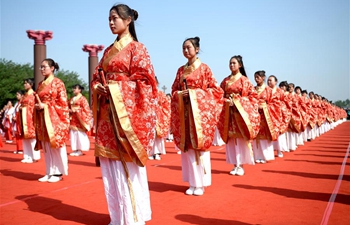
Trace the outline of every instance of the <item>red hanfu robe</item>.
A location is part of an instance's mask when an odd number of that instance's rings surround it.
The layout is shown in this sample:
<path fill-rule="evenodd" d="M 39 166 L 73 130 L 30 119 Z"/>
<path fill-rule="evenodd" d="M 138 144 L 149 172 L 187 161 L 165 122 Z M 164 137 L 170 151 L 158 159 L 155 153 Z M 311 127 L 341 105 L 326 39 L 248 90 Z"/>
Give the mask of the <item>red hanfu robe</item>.
<path fill-rule="evenodd" d="M 279 100 L 281 114 L 280 123 L 279 130 L 279 134 L 282 134 L 286 132 L 288 128 L 291 118 L 291 112 L 287 107 L 286 103 L 285 102 L 285 93 L 282 89 L 275 87 L 272 91 L 273 95 Z"/>
<path fill-rule="evenodd" d="M 327 107 L 324 101 L 320 100 L 322 101 L 319 100 L 320 108 L 320 112 L 321 124 L 325 123 L 327 119 Z"/>
<path fill-rule="evenodd" d="M 255 89 L 257 90 L 259 106 L 260 106 L 259 110 L 260 118 L 261 118 L 259 132 L 256 139 L 274 141 L 278 139 L 279 133 L 279 128 L 281 125 L 281 120 L 282 116 L 280 108 L 280 103 L 276 95 L 272 95 L 272 89 L 264 84 L 261 86 L 256 86 Z"/>
<path fill-rule="evenodd" d="M 315 110 L 313 106 L 312 100 L 306 97 L 304 97 L 309 117 L 308 126 L 310 126 L 311 129 L 313 129 L 316 123 L 317 119 L 316 111 Z"/>
<path fill-rule="evenodd" d="M 322 122 L 323 118 L 323 115 L 320 101 L 318 99 L 314 99 L 313 102 L 313 104 L 317 114 L 317 126 L 320 127 L 322 125 L 323 121 Z"/>
<path fill-rule="evenodd" d="M 315 125 L 319 126 L 318 125 L 319 115 L 318 103 L 316 99 L 315 101 L 314 97 L 313 99 L 310 99 L 312 109 L 314 114 L 313 113 Z"/>
<path fill-rule="evenodd" d="M 54 75 L 50 75 L 44 80 L 40 82 L 37 90 L 37 94 L 40 100 L 44 105 L 44 109 L 40 110 L 36 109 L 34 111 L 34 121 L 36 132 L 37 143 L 35 148 L 36 150 L 40 149 L 40 141 L 50 142 L 50 146 L 53 148 L 60 148 L 65 145 L 68 136 L 69 128 L 69 112 L 67 96 L 66 89 L 64 83 L 58 78 L 54 77 Z"/>
<path fill-rule="evenodd" d="M 218 124 L 218 128 L 220 132 L 222 139 L 226 144 L 230 138 L 243 138 L 246 140 L 251 140 L 255 139 L 259 131 L 260 121 L 260 116 L 258 110 L 258 98 L 257 93 L 249 79 L 239 73 L 234 76 L 229 76 L 224 79 L 221 84 L 221 87 L 224 91 L 226 100 L 223 107 L 222 111 L 220 115 L 220 120 Z M 230 102 L 232 102 L 234 106 L 230 106 Z"/>
<path fill-rule="evenodd" d="M 212 144 L 218 119 L 219 114 L 222 108 L 222 103 L 223 91 L 219 86 L 214 77 L 209 67 L 198 59 L 190 66 L 185 65 L 180 67 L 177 72 L 176 77 L 172 86 L 171 116 L 172 120 L 172 130 L 175 144 L 183 151 L 187 151 L 189 149 L 193 149 L 199 151 L 207 151 Z M 189 90 L 189 99 L 183 99 L 182 92 L 185 88 Z"/>
<path fill-rule="evenodd" d="M 91 82 L 91 87 L 94 91 L 93 102 L 94 121 L 96 122 L 95 156 L 99 156 L 114 159 L 120 161 L 124 159 L 127 162 L 133 162 L 140 166 L 145 166 L 148 159 L 148 154 L 152 149 L 155 137 L 157 96 L 158 92 L 153 66 L 146 48 L 142 43 L 137 42 L 132 39 L 131 35 L 127 35 L 108 47 L 104 52 L 104 54 L 96 69 Z M 98 71 L 99 67 L 103 69 L 110 93 L 109 97 L 99 96 L 96 92 L 96 86 L 103 83 L 103 81 Z"/>
<path fill-rule="evenodd" d="M 26 139 L 32 139 L 36 138 L 34 122 L 34 115 L 35 95 L 34 97 L 35 92 L 31 89 L 26 92 L 26 93 L 22 98 L 21 103 L 21 107 L 19 111 L 16 123 L 17 127 L 17 131 L 21 138 Z"/>
<path fill-rule="evenodd" d="M 301 119 L 302 123 L 301 124 L 301 131 L 305 131 L 306 128 L 308 124 L 309 118 L 309 114 L 308 109 L 306 105 L 305 97 L 304 97 L 300 94 L 298 95 L 296 95 L 296 97 L 298 100 L 299 110 L 300 108 Z"/>
<path fill-rule="evenodd" d="M 285 100 L 287 107 L 291 110 L 292 116 L 289 126 L 289 128 L 288 130 L 293 132 L 300 133 L 302 130 L 302 120 L 298 99 L 296 96 L 297 96 L 294 92 L 292 93 L 287 93 L 285 96 Z"/>
<path fill-rule="evenodd" d="M 171 120 L 170 121 L 171 114 L 170 103 L 167 97 L 163 91 L 158 90 L 158 107 L 156 112 L 157 116 L 156 130 L 156 134 L 158 137 L 165 138 L 170 128 L 170 124 Z"/>
<path fill-rule="evenodd" d="M 11 108 L 7 108 L 5 111 L 3 120 L 3 124 L 5 135 L 6 141 L 12 141 L 13 139 L 12 133 L 13 127 L 13 123 L 12 118 L 15 111 L 15 108 L 12 106 Z"/>
<path fill-rule="evenodd" d="M 91 128 L 91 112 L 87 99 L 80 93 L 76 96 L 71 98 L 69 102 L 69 107 L 70 107 L 72 111 L 70 119 L 70 129 L 72 130 L 76 130 L 80 131 L 85 132 L 89 131 Z"/>
<path fill-rule="evenodd" d="M 335 116 L 333 107 L 330 103 L 326 102 L 324 102 L 325 104 L 325 109 L 326 107 L 325 111 L 327 116 L 326 119 L 328 123 L 329 123 L 335 122 Z"/>

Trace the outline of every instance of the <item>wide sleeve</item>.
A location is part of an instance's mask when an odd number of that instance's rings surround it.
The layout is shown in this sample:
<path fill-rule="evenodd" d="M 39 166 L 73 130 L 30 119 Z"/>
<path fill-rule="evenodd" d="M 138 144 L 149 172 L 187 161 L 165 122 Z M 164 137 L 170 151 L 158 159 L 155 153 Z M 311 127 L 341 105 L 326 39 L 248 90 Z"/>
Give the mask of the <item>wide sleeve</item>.
<path fill-rule="evenodd" d="M 134 45 L 129 47 L 131 56 L 128 76 L 124 76 L 123 79 L 115 81 L 113 84 L 109 84 L 110 93 L 117 113 L 119 122 L 127 139 L 128 139 L 134 150 L 136 148 L 141 148 L 147 152 L 151 151 L 155 137 L 157 97 L 158 90 L 153 67 L 150 57 L 144 45 L 134 41 Z"/>
<path fill-rule="evenodd" d="M 91 129 L 91 111 L 87 100 L 83 95 L 80 99 L 79 103 L 79 107 L 76 112 L 75 112 L 77 116 L 80 123 L 85 130 L 88 131 Z"/>
<path fill-rule="evenodd" d="M 170 103 L 168 100 L 168 99 L 165 94 L 161 91 L 159 91 L 158 98 L 158 107 L 156 111 L 157 113 L 157 123 L 156 132 L 158 137 L 166 137 L 170 127 L 170 115 L 171 117 Z"/>
<path fill-rule="evenodd" d="M 61 80 L 57 79 L 53 83 L 53 84 L 52 88 L 57 90 L 57 93 L 55 101 L 47 102 L 50 113 L 51 120 L 53 123 L 53 125 L 55 133 L 55 137 L 57 144 L 58 148 L 64 145 L 68 135 L 70 122 L 69 119 L 69 111 L 66 88 L 64 84 Z"/>
<path fill-rule="evenodd" d="M 171 93 L 172 93 L 171 102 L 171 121 L 172 121 L 170 125 L 171 127 L 171 132 L 172 130 L 174 137 L 175 142 L 176 140 L 176 138 L 180 135 L 180 131 L 179 126 L 180 128 L 179 103 L 179 93 L 181 93 L 180 83 L 180 79 L 182 71 L 181 67 L 180 67 L 177 72 L 173 83 Z"/>
<path fill-rule="evenodd" d="M 260 115 L 258 110 L 259 108 L 259 104 L 258 95 L 253 85 L 248 79 L 244 79 L 243 82 L 242 96 L 236 96 L 235 95 L 234 100 L 236 107 L 238 104 L 238 111 L 240 112 L 241 116 L 244 120 L 249 132 L 244 132 L 243 135 L 247 140 L 251 140 L 255 138 L 259 132 L 260 126 Z M 242 110 L 239 109 L 241 108 Z"/>
<path fill-rule="evenodd" d="M 196 136 L 198 140 L 198 149 L 206 150 L 212 145 L 213 139 L 217 125 L 220 113 L 221 113 L 223 102 L 223 91 L 218 84 L 211 71 L 209 67 L 202 63 L 201 71 L 201 75 L 203 76 L 202 82 L 202 86 L 189 90 L 189 94 L 191 105 L 191 110 L 193 114 L 194 119 L 193 119 L 196 130 Z"/>

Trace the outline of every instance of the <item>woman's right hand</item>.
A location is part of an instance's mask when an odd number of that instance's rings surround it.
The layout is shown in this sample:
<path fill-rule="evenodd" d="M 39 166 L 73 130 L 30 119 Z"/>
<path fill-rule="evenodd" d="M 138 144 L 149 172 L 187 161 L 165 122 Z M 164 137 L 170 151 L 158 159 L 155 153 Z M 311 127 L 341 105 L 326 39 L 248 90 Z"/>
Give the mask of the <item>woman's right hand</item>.
<path fill-rule="evenodd" d="M 99 84 L 96 89 L 97 93 L 97 94 L 105 96 L 108 96 L 109 90 L 108 86 L 104 86 L 101 84 Z"/>
<path fill-rule="evenodd" d="M 230 103 L 228 104 L 231 106 L 233 106 L 234 105 L 233 100 L 232 98 L 225 98 L 225 101 Z"/>
<path fill-rule="evenodd" d="M 183 89 L 182 94 L 183 98 L 188 98 L 189 97 L 189 93 L 188 89 L 184 90 Z"/>

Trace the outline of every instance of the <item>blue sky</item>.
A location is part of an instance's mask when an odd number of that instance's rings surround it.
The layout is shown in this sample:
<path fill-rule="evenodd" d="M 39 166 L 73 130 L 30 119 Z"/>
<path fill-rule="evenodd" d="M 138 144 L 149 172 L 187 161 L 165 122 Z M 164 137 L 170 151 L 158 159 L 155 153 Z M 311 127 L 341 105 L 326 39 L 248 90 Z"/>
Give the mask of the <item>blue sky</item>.
<path fill-rule="evenodd" d="M 201 42 L 200 60 L 210 67 L 219 83 L 229 74 L 228 61 L 232 55 L 242 55 L 248 76 L 254 85 L 253 75 L 256 70 L 265 70 L 268 75 L 276 75 L 279 81 L 286 80 L 308 90 L 322 95 L 333 101 L 350 98 L 349 63 L 349 39 L 349 0 L 249 0 L 245 1 L 229 0 L 214 1 L 200 0 L 187 1 L 183 0 L 169 1 L 149 0 L 145 1 L 73 0 L 0 0 L 1 24 L 1 36 L 0 57 L 19 63 L 33 63 L 33 49 L 34 41 L 27 37 L 26 30 L 53 30 L 53 39 L 46 42 L 47 56 L 57 61 L 62 69 L 77 72 L 83 80 L 88 81 L 88 53 L 82 51 L 83 44 L 95 44 L 108 46 L 115 40 L 115 36 L 110 32 L 108 24 L 109 10 L 114 3 L 124 3 L 138 11 L 139 15 L 136 25 L 137 34 L 140 42 L 144 43 L 150 54 L 161 88 L 164 84 L 169 92 L 178 68 L 187 62 L 182 53 L 182 42 L 189 37 L 200 36 Z M 99 53 L 100 59 L 103 53 Z"/>

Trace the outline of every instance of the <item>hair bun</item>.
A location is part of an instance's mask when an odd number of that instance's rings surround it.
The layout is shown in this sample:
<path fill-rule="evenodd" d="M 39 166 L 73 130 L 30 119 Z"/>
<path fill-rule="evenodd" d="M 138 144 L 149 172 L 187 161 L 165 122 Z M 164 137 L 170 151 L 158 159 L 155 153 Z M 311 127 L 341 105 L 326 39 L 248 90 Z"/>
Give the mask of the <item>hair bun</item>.
<path fill-rule="evenodd" d="M 200 38 L 197 36 L 193 38 L 196 39 L 198 43 L 200 42 Z"/>
<path fill-rule="evenodd" d="M 133 14 L 133 18 L 135 22 L 136 21 L 138 17 L 138 12 L 136 10 L 132 9 L 131 9 Z"/>

